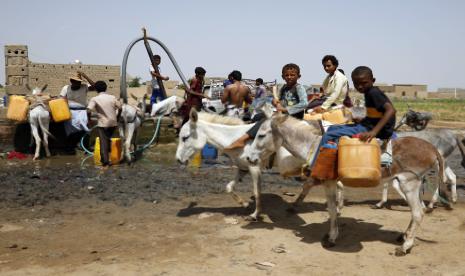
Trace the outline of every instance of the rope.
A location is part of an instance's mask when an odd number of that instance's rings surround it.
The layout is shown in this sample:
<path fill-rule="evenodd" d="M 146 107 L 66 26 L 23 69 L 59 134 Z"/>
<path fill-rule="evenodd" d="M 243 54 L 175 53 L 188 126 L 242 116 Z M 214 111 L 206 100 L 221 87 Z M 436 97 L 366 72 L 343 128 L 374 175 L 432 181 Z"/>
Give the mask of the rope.
<path fill-rule="evenodd" d="M 150 141 L 142 146 L 141 148 L 137 149 L 134 151 L 130 152 L 130 154 L 133 154 L 137 152 L 140 152 L 148 148 L 155 140 L 159 135 L 160 126 L 161 124 L 162 116 L 159 116 L 158 118 L 157 125 L 155 129 L 154 133 Z M 90 131 L 85 134 L 81 139 L 80 143 L 81 147 L 85 152 L 91 156 L 95 155 L 94 154 L 93 152 L 88 149 L 84 146 L 84 138 L 87 136 L 89 136 L 93 129 L 94 129 L 98 126 L 95 126 L 91 128 Z"/>

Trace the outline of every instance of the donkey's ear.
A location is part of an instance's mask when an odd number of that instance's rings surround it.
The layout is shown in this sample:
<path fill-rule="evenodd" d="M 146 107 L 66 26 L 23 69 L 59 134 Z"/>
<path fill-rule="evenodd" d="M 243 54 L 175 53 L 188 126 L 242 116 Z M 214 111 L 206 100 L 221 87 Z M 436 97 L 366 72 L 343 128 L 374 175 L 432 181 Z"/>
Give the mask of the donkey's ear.
<path fill-rule="evenodd" d="M 42 87 L 41 92 L 43 92 L 47 89 L 48 85 L 49 84 L 46 84 Z"/>
<path fill-rule="evenodd" d="M 191 108 L 190 114 L 189 115 L 191 122 L 196 123 L 197 123 L 198 119 L 198 114 L 195 108 Z"/>
<path fill-rule="evenodd" d="M 269 119 L 272 117 L 273 113 L 273 108 L 271 104 L 267 103 L 265 103 L 262 108 L 262 110 L 268 120 Z"/>

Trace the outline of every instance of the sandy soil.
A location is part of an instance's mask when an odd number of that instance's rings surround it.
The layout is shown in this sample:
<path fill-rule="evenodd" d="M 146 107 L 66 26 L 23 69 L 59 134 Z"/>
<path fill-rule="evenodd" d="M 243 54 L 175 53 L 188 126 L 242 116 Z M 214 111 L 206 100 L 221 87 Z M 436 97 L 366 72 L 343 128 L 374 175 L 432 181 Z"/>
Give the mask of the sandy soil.
<path fill-rule="evenodd" d="M 299 183 L 289 180 L 284 181 L 275 174 L 264 174 L 264 214 L 261 222 L 246 222 L 241 218 L 252 211 L 238 206 L 231 197 L 223 192 L 225 184 L 231 177 L 227 161 L 197 170 L 182 170 L 173 163 L 172 152 L 175 145 L 165 145 L 149 152 L 133 167 L 121 166 L 102 172 L 87 162 L 80 168 L 81 157 L 55 157 L 35 163 L 28 161 L 0 161 L 0 274 L 5 275 L 199 275 L 331 275 L 337 274 L 360 275 L 465 275 L 463 260 L 465 235 L 464 170 L 458 168 L 459 158 L 453 158 L 452 165 L 459 175 L 459 201 L 450 212 L 439 206 L 431 215 L 425 216 L 416 244 L 409 256 L 395 257 L 396 237 L 407 227 L 410 217 L 407 206 L 392 193 L 388 209 L 376 210 L 369 208 L 380 197 L 380 189 L 346 189 L 347 202 L 340 218 L 340 237 L 337 246 L 329 250 L 322 247 L 321 240 L 328 230 L 326 206 L 321 187 L 314 189 L 296 215 L 285 211 L 295 196 L 289 193 L 299 193 Z M 251 195 L 248 177 L 237 188 L 246 199 Z M 425 199 L 430 196 L 427 189 Z"/>

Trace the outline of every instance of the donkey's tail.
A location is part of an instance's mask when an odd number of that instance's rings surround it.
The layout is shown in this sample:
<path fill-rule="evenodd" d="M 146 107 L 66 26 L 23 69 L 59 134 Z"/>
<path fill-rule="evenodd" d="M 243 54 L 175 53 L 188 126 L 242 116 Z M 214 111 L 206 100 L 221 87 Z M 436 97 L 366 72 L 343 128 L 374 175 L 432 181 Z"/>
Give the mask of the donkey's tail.
<path fill-rule="evenodd" d="M 459 134 L 455 134 L 457 135 L 455 136 L 457 144 L 461 153 L 462 159 L 461 164 L 465 169 L 465 147 L 464 143 L 465 139 L 463 135 Z"/>
<path fill-rule="evenodd" d="M 37 117 L 38 123 L 43 133 L 47 134 L 47 135 L 55 140 L 57 140 L 53 134 L 51 134 L 48 128 L 44 126 L 43 122 L 41 117 Z"/>
<path fill-rule="evenodd" d="M 439 191 L 444 195 L 446 195 L 447 200 L 446 204 L 450 207 L 451 197 L 447 189 L 446 181 L 445 168 L 445 162 L 444 158 L 438 150 L 434 146 L 436 156 L 437 158 L 439 169 L 438 173 L 439 179 L 439 183 L 438 188 L 439 186 Z"/>

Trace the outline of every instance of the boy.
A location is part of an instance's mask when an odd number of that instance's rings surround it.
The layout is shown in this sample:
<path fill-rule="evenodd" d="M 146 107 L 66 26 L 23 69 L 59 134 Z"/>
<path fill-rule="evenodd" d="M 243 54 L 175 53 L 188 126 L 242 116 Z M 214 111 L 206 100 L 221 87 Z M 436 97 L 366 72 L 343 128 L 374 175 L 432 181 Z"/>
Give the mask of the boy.
<path fill-rule="evenodd" d="M 287 113 L 292 116 L 302 120 L 307 103 L 307 96 L 305 88 L 297 82 L 300 77 L 300 67 L 295 64 L 291 63 L 285 65 L 282 69 L 282 77 L 287 83 L 281 88 L 278 99 L 273 99 L 272 103 L 276 108 L 278 112 Z M 255 137 L 259 129 L 265 118 L 263 114 L 259 113 L 252 120 L 257 122 L 248 132 L 224 149 L 229 150 L 244 147 L 247 140 Z"/>
<path fill-rule="evenodd" d="M 395 115 L 396 111 L 388 97 L 378 88 L 373 86 L 375 79 L 370 68 L 365 66 L 359 66 L 352 71 L 352 80 L 357 91 L 364 94 L 365 104 L 367 111 L 367 115 L 360 123 L 349 125 L 343 125 L 331 126 L 323 136 L 320 145 L 317 150 L 313 163 L 314 165 L 320 147 L 330 141 L 338 142 L 340 137 L 345 136 L 349 136 L 350 137 L 355 134 L 359 134 L 359 139 L 363 141 L 370 141 L 374 138 L 387 139 L 393 134 L 395 122 Z"/>
<path fill-rule="evenodd" d="M 195 76 L 190 82 L 190 90 L 185 90 L 185 101 L 183 105 L 180 110 L 180 113 L 183 118 L 183 125 L 189 120 L 189 115 L 191 108 L 195 108 L 198 111 L 200 111 L 202 106 L 202 98 L 210 98 L 206 96 L 203 93 L 204 78 L 206 73 L 205 69 L 201 67 L 195 67 Z"/>
<path fill-rule="evenodd" d="M 161 99 L 159 100 L 162 101 L 166 98 L 165 97 L 161 88 L 159 84 L 158 80 L 163 81 L 168 81 L 170 77 L 166 76 L 162 76 L 160 73 L 160 69 L 158 65 L 161 63 L 161 58 L 158 54 L 153 56 L 156 66 L 157 66 L 157 70 L 155 70 L 151 64 L 150 67 L 150 71 L 152 78 L 151 82 L 152 86 L 152 94 L 150 100 L 150 105 L 157 103 L 157 99 Z"/>
<path fill-rule="evenodd" d="M 117 125 L 117 115 L 118 111 L 121 107 L 121 103 L 112 95 L 106 93 L 107 86 L 104 81 L 98 81 L 93 85 L 98 93 L 98 95 L 90 100 L 87 108 L 88 110 L 96 112 L 98 116 L 97 131 L 99 137 L 100 143 L 100 153 L 102 166 L 106 168 L 111 165 L 110 163 L 109 156 L 111 141 L 110 140 Z"/>

